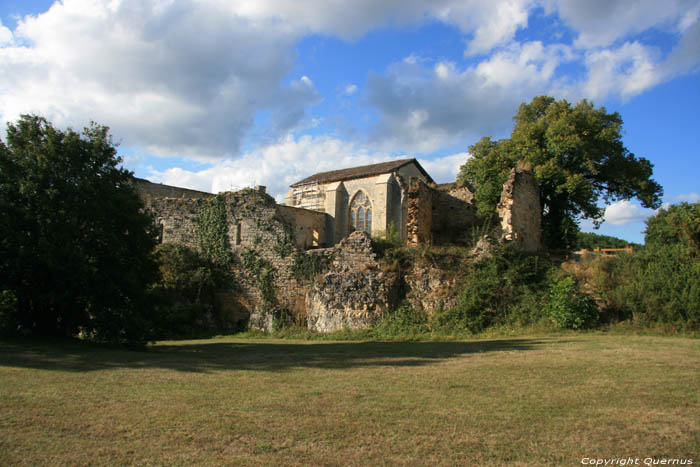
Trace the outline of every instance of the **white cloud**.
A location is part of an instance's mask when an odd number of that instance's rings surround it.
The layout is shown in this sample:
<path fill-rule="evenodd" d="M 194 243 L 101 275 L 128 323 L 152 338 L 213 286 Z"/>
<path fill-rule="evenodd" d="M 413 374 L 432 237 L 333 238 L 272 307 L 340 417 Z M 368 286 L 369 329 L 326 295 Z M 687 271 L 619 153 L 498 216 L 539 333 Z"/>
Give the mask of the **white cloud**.
<path fill-rule="evenodd" d="M 486 2 L 479 0 L 415 0 L 408 2 L 404 0 L 350 0 L 342 1 L 312 0 L 305 2 L 302 8 L 298 3 L 284 0 L 246 0 L 231 4 L 231 8 L 243 17 L 259 21 L 273 17 L 285 22 L 295 29 L 337 36 L 347 40 L 357 39 L 367 32 L 382 26 L 420 24 L 427 20 L 435 19 L 457 26 L 465 35 L 469 35 L 466 54 L 485 53 L 495 47 L 511 41 L 517 30 L 527 25 L 528 11 L 535 5 L 533 0 L 493 0 Z M 224 4 L 229 4 L 224 0 L 220 1 Z"/>
<path fill-rule="evenodd" d="M 578 34 L 576 45 L 582 48 L 602 47 L 611 45 L 616 41 L 629 35 L 639 33 L 653 27 L 672 30 L 691 21 L 686 17 L 697 5 L 697 0 L 665 0 L 662 8 L 657 0 L 594 0 L 590 1 L 570 0 L 542 0 L 548 13 L 557 12 L 562 19 Z"/>
<path fill-rule="evenodd" d="M 700 64 L 700 2 L 696 0 L 670 0 L 660 9 L 656 0 L 581 1 L 569 0 L 383 0 L 308 0 L 301 5 L 285 0 L 165 0 L 160 2 L 63 0 L 41 15 L 23 18 L 14 32 L 0 24 L 0 28 L 0 126 L 23 113 L 41 113 L 59 126 L 82 127 L 91 120 L 110 125 L 116 138 L 149 154 L 174 155 L 208 161 L 238 157 L 249 143 L 272 145 L 291 131 L 315 125 L 307 117 L 308 108 L 322 101 L 311 76 L 289 76 L 294 67 L 299 39 L 313 33 L 353 40 L 379 27 L 423 24 L 436 20 L 455 26 L 464 35 L 465 55 L 478 58 L 467 66 L 413 55 L 388 67 L 384 74 L 370 73 L 367 84 L 368 102 L 377 109 L 379 121 L 369 138 L 378 150 L 427 152 L 509 130 L 517 104 L 543 93 L 579 100 L 583 96 L 599 100 L 615 95 L 627 100 L 661 82 L 697 69 Z M 531 16 L 541 6 L 570 26 L 576 38 L 573 45 L 516 41 L 516 32 L 525 29 Z M 666 57 L 639 37 L 629 37 L 653 28 L 677 35 L 679 42 Z M 559 76 L 561 63 L 579 61 L 587 68 L 583 75 Z M 362 84 L 348 83 L 340 93 L 355 96 Z"/>
<path fill-rule="evenodd" d="M 227 159 L 216 164 L 212 167 L 197 171 L 174 168 L 163 171 L 153 171 L 150 180 L 172 185 L 214 192 L 235 190 L 256 185 L 265 185 L 271 195 L 281 202 L 291 184 L 314 173 L 401 158 L 384 153 L 367 151 L 351 143 L 327 136 L 313 137 L 307 135 L 297 138 L 288 135 L 283 141 L 244 154 L 237 160 Z"/>
<path fill-rule="evenodd" d="M 355 94 L 358 90 L 358 86 L 354 84 L 348 84 L 345 88 L 343 92 L 343 94 L 349 96 Z"/>
<path fill-rule="evenodd" d="M 270 124 L 265 133 L 272 137 L 284 134 L 304 120 L 306 107 L 320 101 L 311 79 L 303 77 L 286 85 L 282 83 L 295 61 L 294 48 L 298 36 L 283 25 L 272 21 L 251 22 L 208 2 L 186 1 L 153 3 L 128 0 L 106 3 L 83 0 L 67 0 L 56 4 L 46 13 L 21 19 L 14 35 L 28 45 L 0 47 L 0 80 L 3 84 L 0 100 L 2 123 L 16 119 L 20 113 L 41 113 L 59 126 L 82 127 L 91 120 L 108 123 L 116 136 L 155 154 L 175 154 L 203 159 L 237 154 L 253 124 L 256 111 L 268 111 Z"/>
<path fill-rule="evenodd" d="M 612 49 L 597 50 L 587 54 L 585 61 L 588 71 L 587 80 L 583 86 L 584 94 L 593 99 L 603 99 L 611 95 L 620 95 L 624 99 L 636 95 L 657 84 L 661 78 L 654 60 L 655 51 L 651 48 L 636 42 L 627 42 L 618 48 Z"/>
<path fill-rule="evenodd" d="M 694 192 L 690 192 L 692 193 L 681 194 L 677 196 L 677 199 L 682 202 L 684 202 L 695 203 L 700 202 L 700 194 Z"/>
<path fill-rule="evenodd" d="M 3 25 L 1 19 L 0 21 L 0 46 L 2 46 L 6 44 L 9 44 L 13 39 L 13 35 L 11 30 Z"/>
<path fill-rule="evenodd" d="M 621 226 L 636 222 L 642 221 L 654 214 L 654 210 L 641 208 L 640 206 L 627 200 L 622 200 L 612 204 L 606 208 L 604 216 L 604 221 L 617 226 Z"/>
<path fill-rule="evenodd" d="M 537 41 L 523 44 L 512 44 L 474 66 L 461 71 L 452 62 L 439 62 L 432 69 L 423 65 L 423 61 L 413 57 L 390 65 L 384 75 L 370 74 L 367 85 L 369 101 L 378 111 L 381 118 L 371 134 L 370 141 L 378 147 L 389 150 L 396 149 L 427 153 L 465 139 L 477 139 L 484 135 L 495 135 L 508 131 L 511 125 L 511 118 L 520 103 L 536 95 L 549 92 L 558 86 L 554 73 L 558 65 L 571 59 L 570 49 L 564 46 L 546 46 Z"/>
<path fill-rule="evenodd" d="M 418 159 L 423 168 L 428 172 L 436 183 L 450 183 L 455 181 L 460 168 L 471 156 L 468 152 L 464 152 L 431 159 Z"/>

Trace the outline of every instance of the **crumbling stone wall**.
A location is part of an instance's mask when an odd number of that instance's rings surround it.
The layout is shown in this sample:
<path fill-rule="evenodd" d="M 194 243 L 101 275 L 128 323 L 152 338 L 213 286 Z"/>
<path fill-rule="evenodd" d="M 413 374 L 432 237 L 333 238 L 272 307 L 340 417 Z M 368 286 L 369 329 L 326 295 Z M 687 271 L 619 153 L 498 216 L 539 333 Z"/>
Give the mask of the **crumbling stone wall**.
<path fill-rule="evenodd" d="M 305 250 L 315 248 L 329 247 L 333 243 L 332 238 L 329 238 L 328 233 L 332 236 L 332 232 L 327 232 L 328 219 L 330 216 L 326 213 L 282 205 L 278 205 L 278 212 L 291 226 L 296 246 L 300 249 Z"/>
<path fill-rule="evenodd" d="M 497 209 L 500 220 L 501 232 L 501 241 L 513 242 L 516 246 L 526 251 L 536 252 L 541 249 L 541 209 L 538 184 L 532 172 L 524 169 L 512 169 L 503 189 Z"/>
<path fill-rule="evenodd" d="M 412 246 L 429 243 L 437 245 L 444 244 L 467 244 L 471 239 L 471 232 L 476 220 L 472 193 L 466 188 L 451 187 L 446 190 L 440 190 L 428 185 L 419 179 L 412 179 L 408 189 L 407 244 Z"/>
<path fill-rule="evenodd" d="M 221 292 L 217 297 L 217 306 L 233 319 L 247 320 L 252 328 L 270 330 L 277 319 L 284 315 L 307 324 L 309 329 L 320 332 L 366 328 L 379 320 L 395 302 L 399 281 L 397 272 L 382 271 L 372 248 L 370 236 L 363 232 L 354 232 L 332 248 L 320 248 L 305 252 L 306 247 L 321 247 L 333 242 L 325 234 L 328 223 L 327 214 L 279 205 L 262 188 L 222 194 L 225 200 L 228 222 L 227 239 L 235 258 L 233 268 L 239 288 L 235 291 Z M 406 191 L 407 240 L 409 245 L 452 243 L 469 243 L 477 220 L 472 193 L 466 188 L 449 187 L 440 190 L 412 177 Z M 161 227 L 161 241 L 186 245 L 196 249 L 198 241 L 196 231 L 200 213 L 215 195 L 138 181 L 135 187 Z M 541 241 L 539 191 L 535 177 L 527 171 L 513 170 L 505 185 L 498 211 L 501 220 L 496 236 L 501 241 L 510 241 L 529 251 L 538 251 Z M 417 309 L 431 310 L 451 305 L 450 285 L 455 278 L 443 268 L 435 265 L 418 264 L 403 276 L 408 289 L 407 298 Z M 314 277 L 300 278 L 295 269 L 303 255 L 315 255 L 323 258 L 327 267 Z M 264 294 L 262 280 L 266 273 L 270 288 Z"/>
<path fill-rule="evenodd" d="M 473 194 L 465 187 L 454 187 L 446 191 L 440 190 L 434 190 L 432 216 L 432 231 L 433 243 L 437 245 L 446 244 L 469 244 L 472 240 L 472 231 L 476 221 L 476 212 Z"/>
<path fill-rule="evenodd" d="M 176 187 L 161 184 L 153 183 L 143 179 L 135 178 L 133 183 L 136 191 L 144 200 L 151 198 L 175 198 L 198 199 L 205 199 L 214 197 L 214 194 L 200 191 Z"/>
<path fill-rule="evenodd" d="M 364 232 L 354 232 L 332 249 L 332 261 L 330 270 L 316 279 L 306 297 L 308 317 L 307 324 L 309 329 L 318 332 L 332 332 L 347 329 L 355 330 L 368 328 L 379 320 L 389 309 L 396 297 L 398 278 L 397 273 L 381 271 L 371 244 L 370 236 Z"/>
<path fill-rule="evenodd" d="M 433 197 L 434 190 L 433 190 L 421 180 L 417 178 L 412 178 L 409 183 L 407 194 L 407 244 L 413 246 L 432 242 Z"/>
<path fill-rule="evenodd" d="M 305 288 L 294 278 L 293 269 L 295 255 L 300 253 L 295 241 L 293 226 L 288 216 L 281 214 L 278 205 L 262 188 L 257 190 L 249 189 L 221 194 L 225 201 L 228 222 L 227 239 L 234 256 L 233 271 L 235 275 L 238 291 L 219 293 L 217 297 L 218 307 L 237 319 L 251 317 L 254 321 L 260 316 L 265 317 L 283 310 L 293 314 L 304 312 Z M 140 185 L 147 188 L 139 190 L 147 208 L 153 213 L 156 221 L 161 227 L 161 241 L 182 244 L 194 249 L 199 248 L 196 230 L 200 213 L 213 196 L 188 198 L 190 190 L 172 190 L 165 193 L 181 195 L 175 198 L 153 196 L 163 192 L 158 188 L 151 190 L 147 182 Z M 262 274 L 268 274 L 271 293 L 263 293 L 261 280 Z"/>

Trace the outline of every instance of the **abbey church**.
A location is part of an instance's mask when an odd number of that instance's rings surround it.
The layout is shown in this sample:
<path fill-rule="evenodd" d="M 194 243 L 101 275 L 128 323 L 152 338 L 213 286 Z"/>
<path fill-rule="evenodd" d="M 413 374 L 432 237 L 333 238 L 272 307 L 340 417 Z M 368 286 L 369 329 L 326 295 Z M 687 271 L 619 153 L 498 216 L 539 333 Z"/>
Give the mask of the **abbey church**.
<path fill-rule="evenodd" d="M 408 196 L 408 183 L 413 177 L 429 185 L 435 185 L 434 181 L 415 159 L 406 159 L 314 174 L 293 184 L 286 197 L 285 205 L 322 212 L 329 216 L 326 234 L 328 243 L 336 243 L 353 231 L 360 230 L 376 236 L 384 233 L 392 226 L 399 232 L 402 240 L 407 238 Z"/>

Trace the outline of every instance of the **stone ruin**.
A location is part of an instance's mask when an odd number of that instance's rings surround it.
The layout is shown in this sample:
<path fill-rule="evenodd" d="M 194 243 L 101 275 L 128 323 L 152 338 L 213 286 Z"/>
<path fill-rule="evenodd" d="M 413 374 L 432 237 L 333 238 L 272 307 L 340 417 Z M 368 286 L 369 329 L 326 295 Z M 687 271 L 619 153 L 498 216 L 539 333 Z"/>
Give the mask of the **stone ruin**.
<path fill-rule="evenodd" d="M 396 272 L 383 271 L 372 247 L 371 237 L 366 232 L 353 232 L 335 245 L 324 237 L 324 226 L 328 224 L 327 213 L 277 204 L 263 187 L 224 193 L 228 224 L 227 239 L 234 256 L 234 271 L 240 287 L 236 292 L 222 292 L 216 297 L 218 311 L 232 322 L 246 323 L 248 327 L 270 331 L 281 314 L 286 314 L 298 323 L 304 323 L 310 330 L 321 332 L 366 328 L 377 322 L 396 300 L 400 282 L 404 280 L 406 298 L 417 307 L 426 311 L 449 303 L 451 297 L 442 297 L 440 289 L 451 282 L 438 268 L 415 268 L 401 279 Z M 474 233 L 484 233 L 478 224 L 473 194 L 463 187 L 430 185 L 419 179 L 411 179 L 407 189 L 406 244 L 410 246 L 449 244 L 475 244 Z M 497 210 L 499 222 L 478 240 L 474 255 L 485 254 L 492 244 L 510 242 L 527 251 L 538 252 L 541 243 L 539 190 L 534 176 L 529 171 L 513 169 L 505 183 Z M 160 241 L 197 247 L 196 225 L 200 210 L 216 195 L 136 180 L 135 187 L 160 226 Z M 274 298 L 264 300 L 259 285 L 260 269 L 243 267 L 250 256 L 268 265 L 274 273 Z M 313 257 L 324 266 L 312 277 L 301 277 L 296 271 L 299 261 L 306 256 Z"/>

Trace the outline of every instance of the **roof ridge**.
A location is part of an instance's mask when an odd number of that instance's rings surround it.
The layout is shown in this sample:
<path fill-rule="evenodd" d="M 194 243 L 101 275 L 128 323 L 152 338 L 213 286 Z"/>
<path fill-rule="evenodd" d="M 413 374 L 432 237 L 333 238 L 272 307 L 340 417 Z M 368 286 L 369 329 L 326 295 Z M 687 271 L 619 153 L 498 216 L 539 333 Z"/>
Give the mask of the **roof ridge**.
<path fill-rule="evenodd" d="M 309 183 L 327 183 L 371 176 L 396 170 L 412 162 L 425 174 L 428 179 L 432 180 L 431 178 L 420 165 L 416 158 L 407 158 L 388 161 L 360 166 L 351 167 L 329 171 L 319 172 L 303 179 L 291 185 L 292 188 Z"/>

